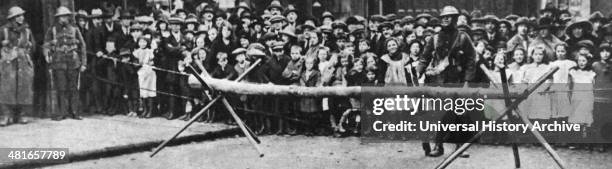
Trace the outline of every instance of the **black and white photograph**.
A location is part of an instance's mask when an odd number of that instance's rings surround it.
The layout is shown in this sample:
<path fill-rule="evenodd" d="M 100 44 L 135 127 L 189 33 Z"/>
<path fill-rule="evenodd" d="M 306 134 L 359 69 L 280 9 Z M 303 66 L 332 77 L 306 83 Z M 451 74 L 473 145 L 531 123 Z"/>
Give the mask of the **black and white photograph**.
<path fill-rule="evenodd" d="M 42 168 L 55 169 L 346 169 L 599 169 L 612 169 L 612 9 L 612 1 L 608 0 L 0 0 L 0 169 Z"/>

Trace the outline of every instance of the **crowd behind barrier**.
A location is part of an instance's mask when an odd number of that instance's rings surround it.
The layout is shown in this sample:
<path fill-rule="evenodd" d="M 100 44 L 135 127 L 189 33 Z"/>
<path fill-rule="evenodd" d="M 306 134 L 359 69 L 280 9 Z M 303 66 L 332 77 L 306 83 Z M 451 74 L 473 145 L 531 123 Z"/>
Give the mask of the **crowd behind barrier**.
<path fill-rule="evenodd" d="M 73 12 L 61 7 L 57 11 L 56 18 L 75 17 L 72 23 L 60 20 L 45 33 L 43 52 L 50 68 L 50 89 L 48 102 L 58 102 L 59 112 L 54 120 L 69 118 L 80 119 L 79 113 L 84 112 L 111 115 L 125 115 L 136 118 L 164 117 L 170 120 L 178 119 L 187 120 L 209 101 L 207 95 L 216 95 L 214 91 L 189 85 L 191 70 L 198 74 L 208 74 L 214 78 L 232 80 L 244 72 L 258 58 L 265 60 L 241 82 L 314 87 L 325 86 L 397 85 L 416 86 L 449 83 L 482 84 L 501 83 L 500 71 L 506 71 L 510 85 L 533 83 L 553 65 L 560 68 L 543 88 L 518 107 L 522 110 L 530 110 L 529 118 L 533 120 L 562 120 L 583 125 L 587 133 L 582 137 L 589 137 L 588 129 L 601 124 L 597 120 L 610 119 L 612 115 L 604 110 L 612 110 L 612 69 L 610 62 L 612 35 L 612 19 L 596 11 L 586 21 L 573 17 L 568 11 L 549 7 L 542 9 L 537 17 L 510 15 L 504 17 L 444 7 L 439 15 L 424 13 L 413 16 L 383 15 L 336 17 L 330 12 L 323 12 L 320 18 L 301 16 L 293 5 L 284 6 L 274 0 L 263 13 L 256 13 L 244 2 L 234 9 L 222 10 L 212 5 L 198 7 L 195 12 L 178 9 L 171 10 L 164 3 L 150 9 L 132 10 L 96 9 Z M 229 99 L 250 126 L 259 134 L 319 134 L 350 135 L 359 133 L 359 99 L 342 97 L 311 97 L 228 95 Z M 22 114 L 22 105 L 32 105 L 32 85 L 33 71 L 31 57 L 35 42 L 24 20 L 24 11 L 18 7 L 9 8 L 8 22 L 0 28 L 1 52 L 0 67 L 0 101 L 3 115 L 0 124 L 27 123 Z M 217 106 L 198 121 L 233 123 L 221 106 Z M 490 103 L 494 109 L 504 109 L 503 104 Z M 75 83 L 74 89 L 62 86 Z M 603 145 L 593 145 L 603 151 Z"/>

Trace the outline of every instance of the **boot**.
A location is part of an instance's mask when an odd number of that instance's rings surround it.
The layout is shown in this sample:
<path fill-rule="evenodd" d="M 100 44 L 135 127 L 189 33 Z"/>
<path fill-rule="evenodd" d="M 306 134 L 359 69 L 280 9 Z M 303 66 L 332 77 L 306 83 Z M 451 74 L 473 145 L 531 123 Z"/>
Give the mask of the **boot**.
<path fill-rule="evenodd" d="M 144 110 L 143 117 L 146 118 L 151 118 L 152 116 L 153 108 L 154 110 L 153 98 L 145 98 L 144 100 L 143 98 L 144 104 Z"/>
<path fill-rule="evenodd" d="M 425 154 L 425 156 L 428 156 L 430 154 L 431 150 L 431 146 L 430 146 L 429 142 L 423 142 L 422 145 L 423 150 Z"/>
<path fill-rule="evenodd" d="M 164 114 L 164 117 L 169 120 L 171 120 L 176 119 L 176 115 L 177 114 L 173 113 L 173 111 L 168 111 L 168 112 Z"/>
<path fill-rule="evenodd" d="M 438 157 L 443 155 L 444 154 L 444 150 L 443 143 L 435 143 L 435 147 L 434 148 L 428 155 L 430 157 Z"/>
<path fill-rule="evenodd" d="M 75 120 L 82 120 L 82 117 L 80 116 L 76 113 L 72 113 L 68 116 L 71 116 L 69 117 Z"/>
<path fill-rule="evenodd" d="M 10 124 L 10 118 L 5 118 L 7 117 L 0 119 L 0 127 L 6 126 Z"/>
<path fill-rule="evenodd" d="M 23 116 L 22 118 L 22 114 L 21 112 L 17 112 L 14 116 L 13 118 L 13 122 L 15 123 L 22 124 L 27 124 L 28 122 Z"/>
<path fill-rule="evenodd" d="M 179 119 L 185 121 L 189 121 L 191 118 L 191 112 L 187 112 L 182 116 L 177 119 Z"/>
<path fill-rule="evenodd" d="M 460 156 L 457 157 L 464 158 L 469 158 L 470 156 L 468 152 L 467 151 L 466 149 L 465 151 L 458 155 Z M 456 146 L 455 150 L 459 149 L 463 144 L 461 143 L 457 143 Z"/>

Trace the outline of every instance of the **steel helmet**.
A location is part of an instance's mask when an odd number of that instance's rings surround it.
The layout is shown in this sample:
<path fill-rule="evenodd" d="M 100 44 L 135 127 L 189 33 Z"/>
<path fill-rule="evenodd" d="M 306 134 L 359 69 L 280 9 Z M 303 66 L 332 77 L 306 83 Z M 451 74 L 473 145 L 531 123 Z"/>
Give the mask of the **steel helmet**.
<path fill-rule="evenodd" d="M 445 6 L 442 10 L 441 15 L 440 13 L 440 17 L 451 15 L 458 15 L 460 14 L 458 9 L 453 6 Z"/>
<path fill-rule="evenodd" d="M 14 6 L 9 9 L 7 19 L 10 19 L 17 16 L 22 15 L 26 12 L 21 8 L 17 6 Z"/>

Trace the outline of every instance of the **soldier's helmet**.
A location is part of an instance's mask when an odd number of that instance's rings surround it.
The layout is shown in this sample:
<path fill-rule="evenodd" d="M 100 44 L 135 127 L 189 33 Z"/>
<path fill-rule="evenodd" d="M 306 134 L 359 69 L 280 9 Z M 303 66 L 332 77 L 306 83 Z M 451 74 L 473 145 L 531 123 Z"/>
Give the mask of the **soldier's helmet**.
<path fill-rule="evenodd" d="M 73 14 L 67 7 L 61 6 L 57 9 L 57 12 L 55 16 L 58 17 L 58 16 L 71 15 Z"/>
<path fill-rule="evenodd" d="M 10 8 L 8 12 L 7 19 L 10 19 L 16 17 L 20 15 L 22 15 L 26 12 L 23 9 L 17 6 L 14 6 Z"/>
<path fill-rule="evenodd" d="M 460 14 L 458 9 L 453 6 L 445 6 L 442 10 L 441 15 L 440 13 L 440 17 L 449 16 L 449 15 L 456 16 Z"/>

